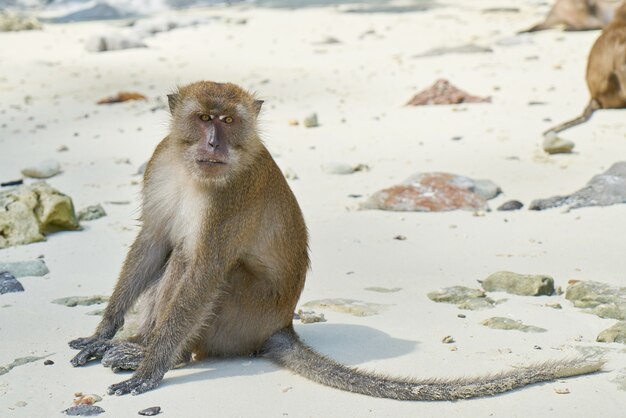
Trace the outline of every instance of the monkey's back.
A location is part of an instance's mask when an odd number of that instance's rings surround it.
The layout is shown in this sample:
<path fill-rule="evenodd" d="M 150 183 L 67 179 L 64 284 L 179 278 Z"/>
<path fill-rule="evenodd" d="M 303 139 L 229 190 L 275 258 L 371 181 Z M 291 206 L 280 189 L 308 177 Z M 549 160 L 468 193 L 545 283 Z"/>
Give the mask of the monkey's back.
<path fill-rule="evenodd" d="M 626 107 L 626 23 L 612 23 L 603 32 L 593 45 L 589 55 L 586 77 L 587 84 L 591 97 L 599 102 L 602 108 L 621 108 Z"/>

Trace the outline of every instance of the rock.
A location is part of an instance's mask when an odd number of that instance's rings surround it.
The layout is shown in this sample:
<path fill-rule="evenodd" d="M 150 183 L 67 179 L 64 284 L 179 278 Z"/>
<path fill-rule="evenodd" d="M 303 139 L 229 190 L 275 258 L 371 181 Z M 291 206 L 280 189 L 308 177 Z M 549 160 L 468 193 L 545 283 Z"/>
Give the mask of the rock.
<path fill-rule="evenodd" d="M 483 289 L 488 292 L 497 291 L 503 291 L 512 294 L 526 296 L 553 295 L 555 291 L 553 278 L 545 275 L 524 275 L 506 271 L 501 271 L 492 274 L 485 279 L 482 283 Z"/>
<path fill-rule="evenodd" d="M 626 287 L 615 287 L 602 283 L 591 281 L 578 281 L 570 283 L 566 290 L 565 298 L 570 301 L 577 307 L 603 318 L 610 318 L 620 320 L 626 320 Z"/>
<path fill-rule="evenodd" d="M 574 142 L 560 138 L 556 134 L 552 133 L 548 133 L 544 138 L 543 143 L 543 148 L 546 153 L 551 154 L 567 153 L 571 153 L 575 146 Z"/>
<path fill-rule="evenodd" d="M 196 26 L 206 24 L 216 20 L 216 17 L 199 17 L 179 15 L 174 18 L 165 16 L 160 16 L 141 19 L 133 23 L 132 26 L 133 32 L 138 36 L 142 38 L 155 35 L 155 34 L 169 31 L 180 28 Z"/>
<path fill-rule="evenodd" d="M 403 289 L 398 287 L 394 288 L 389 288 L 379 287 L 373 286 L 375 287 L 368 287 L 364 288 L 364 290 L 382 293 L 394 293 L 398 292 L 402 290 Z"/>
<path fill-rule="evenodd" d="M 406 106 L 437 105 L 441 105 L 467 103 L 479 103 L 492 102 L 489 97 L 482 98 L 484 97 L 473 96 L 451 84 L 448 80 L 443 79 L 439 79 L 430 87 L 415 95 L 412 99 L 407 102 Z"/>
<path fill-rule="evenodd" d="M 316 113 L 312 113 L 303 119 L 303 124 L 306 128 L 310 128 L 319 126 L 317 114 Z"/>
<path fill-rule="evenodd" d="M 24 407 L 28 405 L 25 401 L 19 401 L 15 403 L 15 406 L 20 407 Z"/>
<path fill-rule="evenodd" d="M 74 405 L 91 405 L 102 400 L 102 399 L 103 398 L 98 395 L 94 394 L 89 394 L 85 395 L 81 393 L 73 402 Z"/>
<path fill-rule="evenodd" d="M 54 363 L 54 361 L 48 359 L 46 360 L 45 360 L 43 364 L 47 366 L 49 365 L 53 365 Z"/>
<path fill-rule="evenodd" d="M 97 35 L 93 35 L 86 41 L 85 46 L 86 50 L 90 52 L 100 52 L 138 48 L 144 48 L 148 46 L 137 35 L 130 33 L 121 32 L 116 33 Z"/>
<path fill-rule="evenodd" d="M 330 299 L 316 300 L 305 303 L 303 307 L 315 309 L 328 309 L 336 312 L 347 313 L 356 316 L 370 316 L 378 314 L 388 308 L 389 305 L 379 304 L 349 299 L 335 298 L 337 299 Z"/>
<path fill-rule="evenodd" d="M 144 409 L 138 412 L 139 415 L 146 416 L 153 416 L 158 414 L 161 412 L 161 408 L 158 406 L 154 406 L 156 407 L 152 407 Z"/>
<path fill-rule="evenodd" d="M 90 306 L 90 305 L 106 303 L 109 299 L 109 296 L 95 295 L 93 296 L 76 296 L 60 298 L 53 300 L 52 303 L 63 305 L 68 307 L 83 306 Z"/>
<path fill-rule="evenodd" d="M 418 173 L 410 177 L 400 184 L 377 192 L 360 205 L 362 209 L 375 209 L 397 211 L 408 211 L 435 212 L 461 209 L 475 211 L 488 209 L 486 199 L 493 197 L 500 191 L 499 187 L 489 180 L 474 180 L 467 177 L 446 173 L 436 173 Z"/>
<path fill-rule="evenodd" d="M 505 300 L 496 301 L 488 297 L 484 297 L 486 298 L 469 299 L 457 305 L 457 308 L 463 310 L 479 310 L 492 308 L 496 305 Z"/>
<path fill-rule="evenodd" d="M 98 415 L 106 411 L 102 408 L 95 405 L 82 404 L 80 405 L 73 406 L 63 411 L 66 415 L 71 416 L 91 416 Z"/>
<path fill-rule="evenodd" d="M 435 302 L 456 304 L 459 309 L 468 310 L 477 310 L 491 308 L 495 306 L 497 302 L 490 298 L 486 297 L 486 295 L 482 290 L 470 288 L 462 286 L 454 286 L 452 287 L 444 288 L 431 292 L 427 294 L 428 298 Z"/>
<path fill-rule="evenodd" d="M 143 94 L 135 92 L 120 91 L 116 95 L 107 97 L 99 100 L 96 104 L 111 104 L 124 102 L 128 101 L 143 100 L 148 100 Z"/>
<path fill-rule="evenodd" d="M 290 168 L 286 168 L 283 174 L 285 178 L 289 180 L 298 180 L 299 178 L 299 177 L 296 172 L 292 169 Z"/>
<path fill-rule="evenodd" d="M 620 321 L 611 327 L 601 332 L 598 336 L 596 340 L 598 342 L 604 342 L 608 343 L 615 342 L 619 343 L 626 344 L 626 321 Z"/>
<path fill-rule="evenodd" d="M 512 211 L 521 209 L 524 206 L 522 202 L 515 200 L 511 200 L 504 203 L 497 208 L 498 211 Z"/>
<path fill-rule="evenodd" d="M 305 310 L 299 309 L 297 313 L 300 321 L 305 324 L 315 323 L 320 322 L 327 322 L 322 313 L 317 313 L 311 310 Z"/>
<path fill-rule="evenodd" d="M 329 45 L 340 44 L 341 42 L 340 40 L 334 37 L 330 36 L 326 36 L 325 38 L 320 41 L 315 43 L 315 44 L 320 45 Z"/>
<path fill-rule="evenodd" d="M 20 292 L 24 291 L 22 284 L 10 273 L 6 271 L 1 271 L 3 269 L 0 269 L 0 290 L 0 294 Z"/>
<path fill-rule="evenodd" d="M 569 195 L 561 196 L 556 196 L 544 199 L 538 199 L 531 202 L 529 210 L 542 210 L 565 205 L 569 205 L 568 210 L 589 206 L 606 206 L 623 203 L 626 203 L 626 161 L 614 163 L 606 172 L 595 176 L 589 181 L 585 187 Z"/>
<path fill-rule="evenodd" d="M 95 205 L 91 205 L 84 208 L 78 212 L 78 219 L 81 221 L 89 221 L 98 219 L 107 215 L 103 207 L 99 204 Z"/>
<path fill-rule="evenodd" d="M 527 45 L 533 45 L 535 42 L 531 36 L 524 34 L 520 34 L 522 35 L 510 36 L 501 38 L 496 41 L 496 45 L 506 47 L 512 46 Z"/>
<path fill-rule="evenodd" d="M 8 32 L 30 30 L 38 30 L 42 29 L 40 22 L 34 17 L 27 16 L 10 13 L 2 11 L 0 14 L 0 32 Z"/>
<path fill-rule="evenodd" d="M 0 248 L 31 243 L 44 240 L 44 234 L 62 230 L 75 230 L 80 228 L 74 210 L 71 198 L 54 189 L 44 182 L 38 182 L 28 185 L 23 185 L 0 193 Z"/>
<path fill-rule="evenodd" d="M 9 372 L 14 368 L 33 362 L 43 359 L 48 356 L 39 357 L 33 356 L 28 356 L 26 357 L 16 358 L 13 362 L 3 366 L 0 366 L 0 376 L 1 376 Z"/>
<path fill-rule="evenodd" d="M 446 336 L 442 339 L 442 343 L 446 344 L 450 344 L 455 342 L 455 339 L 451 336 Z"/>
<path fill-rule="evenodd" d="M 509 318 L 501 317 L 492 317 L 481 322 L 481 324 L 488 327 L 493 329 L 512 330 L 518 330 L 524 332 L 532 332 L 536 333 L 545 332 L 548 330 L 538 327 L 523 324 L 521 321 L 516 321 Z"/>
<path fill-rule="evenodd" d="M 0 271 L 7 271 L 17 278 L 26 277 L 38 276 L 43 276 L 49 273 L 49 270 L 46 265 L 44 261 L 40 259 L 34 259 L 36 260 L 22 261 L 18 262 L 0 263 Z"/>
<path fill-rule="evenodd" d="M 35 166 L 28 167 L 21 170 L 21 172 L 24 176 L 39 179 L 46 179 L 54 176 L 61 173 L 61 167 L 59 162 L 53 159 L 49 159 L 39 163 Z"/>
<path fill-rule="evenodd" d="M 473 44 L 466 44 L 458 46 L 450 47 L 440 47 L 431 49 L 423 53 L 412 56 L 416 58 L 438 56 L 450 54 L 463 54 L 486 53 L 490 53 L 494 51 L 490 48 Z"/>
<path fill-rule="evenodd" d="M 363 164 L 352 165 L 343 163 L 327 163 L 322 165 L 322 171 L 328 174 L 342 175 L 351 174 L 355 172 L 368 170 L 369 168 L 367 165 Z"/>

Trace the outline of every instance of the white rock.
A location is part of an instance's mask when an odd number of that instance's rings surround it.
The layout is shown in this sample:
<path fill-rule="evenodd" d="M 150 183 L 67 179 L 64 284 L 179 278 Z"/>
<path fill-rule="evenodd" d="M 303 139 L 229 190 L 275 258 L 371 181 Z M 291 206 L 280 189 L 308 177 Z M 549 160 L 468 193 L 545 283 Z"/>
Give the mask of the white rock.
<path fill-rule="evenodd" d="M 49 159 L 41 162 L 34 166 L 24 168 L 21 172 L 24 176 L 33 178 L 44 179 L 52 177 L 60 173 L 61 171 L 61 167 L 59 162 L 53 159 Z"/>

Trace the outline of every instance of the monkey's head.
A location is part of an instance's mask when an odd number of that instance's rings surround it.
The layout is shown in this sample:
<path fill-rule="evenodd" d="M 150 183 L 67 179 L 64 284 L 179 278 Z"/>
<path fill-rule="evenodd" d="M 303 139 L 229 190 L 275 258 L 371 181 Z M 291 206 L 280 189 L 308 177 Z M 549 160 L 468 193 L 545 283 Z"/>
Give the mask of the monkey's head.
<path fill-rule="evenodd" d="M 203 181 L 222 180 L 231 176 L 234 172 L 243 170 L 253 162 L 262 145 L 257 132 L 257 118 L 263 101 L 257 100 L 249 93 L 234 84 L 203 81 L 181 87 L 175 93 L 168 95 L 169 105 L 172 117 L 171 135 L 181 149 L 184 163 L 194 178 Z"/>

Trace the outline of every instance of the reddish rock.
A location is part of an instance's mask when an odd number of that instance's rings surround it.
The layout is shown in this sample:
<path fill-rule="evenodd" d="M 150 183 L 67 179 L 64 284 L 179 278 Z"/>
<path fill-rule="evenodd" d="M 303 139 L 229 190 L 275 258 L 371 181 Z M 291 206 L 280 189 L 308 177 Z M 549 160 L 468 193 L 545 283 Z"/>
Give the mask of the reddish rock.
<path fill-rule="evenodd" d="M 491 98 L 487 97 L 485 98 L 471 95 L 453 85 L 447 80 L 443 79 L 439 79 L 430 87 L 415 95 L 406 105 L 409 106 L 434 105 L 442 105 L 466 103 L 478 103 L 491 102 Z"/>
<path fill-rule="evenodd" d="M 402 184 L 378 191 L 362 204 L 362 209 L 376 209 L 394 211 L 411 211 L 432 212 L 447 211 L 460 209 L 469 210 L 487 210 L 487 202 L 486 198 L 477 193 L 477 188 L 487 183 L 499 190 L 493 183 L 485 181 L 475 181 L 466 177 L 445 173 L 425 173 L 413 176 Z"/>

